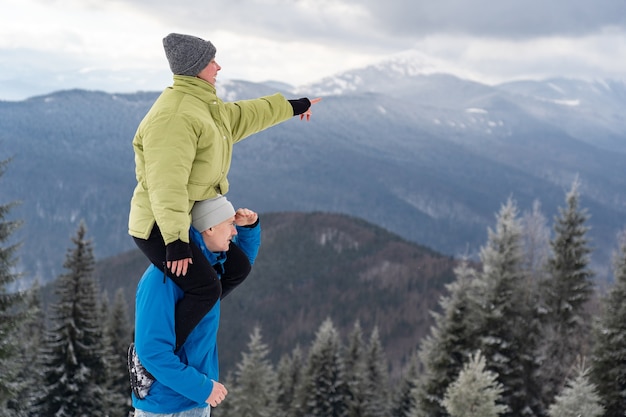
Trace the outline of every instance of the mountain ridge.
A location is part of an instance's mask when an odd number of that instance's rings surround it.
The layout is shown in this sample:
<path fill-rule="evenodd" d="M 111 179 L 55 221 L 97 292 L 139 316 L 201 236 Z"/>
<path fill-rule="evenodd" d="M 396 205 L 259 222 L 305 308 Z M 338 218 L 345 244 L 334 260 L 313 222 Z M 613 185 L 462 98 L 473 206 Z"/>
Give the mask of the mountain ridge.
<path fill-rule="evenodd" d="M 295 118 L 236 145 L 230 177 L 232 186 L 228 196 L 235 204 L 255 207 L 260 213 L 283 211 L 319 211 L 354 215 L 444 254 L 476 256 L 495 214 L 508 197 L 514 197 L 522 211 L 529 210 L 537 199 L 549 219 L 563 206 L 565 192 L 577 177 L 581 180 L 581 204 L 590 211 L 590 236 L 597 248 L 593 256 L 601 275 L 607 273 L 615 234 L 623 227 L 626 214 L 626 168 L 622 162 L 626 151 L 626 121 L 621 110 L 626 102 L 626 87 L 621 83 L 557 79 L 490 86 L 439 73 L 425 74 L 397 71 L 380 64 L 339 75 L 360 81 L 323 98 L 308 124 Z M 134 248 L 126 230 L 128 204 L 134 183 L 131 140 L 137 125 L 159 92 L 128 94 L 67 90 L 18 102 L 0 102 L 0 142 L 3 156 L 13 158 L 0 185 L 3 200 L 24 202 L 11 215 L 26 222 L 17 237 L 24 242 L 19 268 L 29 276 L 45 282 L 59 274 L 64 254 L 58 243 L 67 241 L 82 218 L 93 233 L 97 257 L 102 258 Z M 218 83 L 218 93 L 227 101 L 273 93 L 281 86 L 240 81 Z M 329 80 L 310 87 L 306 95 L 313 97 Z M 281 91 L 290 98 L 296 93 Z"/>

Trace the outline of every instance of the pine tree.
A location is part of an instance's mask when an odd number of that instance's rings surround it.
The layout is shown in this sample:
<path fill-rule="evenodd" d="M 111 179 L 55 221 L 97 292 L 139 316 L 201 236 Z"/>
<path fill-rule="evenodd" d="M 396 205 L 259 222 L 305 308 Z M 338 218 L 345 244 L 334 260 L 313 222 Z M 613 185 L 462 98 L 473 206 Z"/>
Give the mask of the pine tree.
<path fill-rule="evenodd" d="M 590 381 L 595 385 L 605 407 L 604 417 L 623 417 L 626 410 L 626 277 L 626 232 L 623 232 L 619 250 L 615 260 L 614 273 L 614 285 L 602 301 L 602 310 L 594 328 L 594 344 L 591 359 Z"/>
<path fill-rule="evenodd" d="M 29 411 L 40 395 L 39 390 L 33 390 L 33 387 L 39 385 L 43 378 L 41 370 L 37 364 L 38 353 L 41 349 L 43 339 L 45 330 L 45 315 L 41 303 L 41 298 L 39 282 L 37 280 L 25 295 L 26 313 L 24 321 L 20 324 L 20 344 L 21 348 L 19 354 L 16 359 L 20 365 L 20 371 L 16 378 L 19 383 L 19 390 L 17 395 L 9 404 L 10 415 L 16 417 L 25 417 L 29 415 Z"/>
<path fill-rule="evenodd" d="M 584 367 L 580 366 L 577 373 L 574 378 L 570 379 L 560 395 L 555 398 L 555 402 L 549 408 L 548 413 L 550 417 L 598 417 L 602 415 L 604 411 L 599 396 L 596 392 L 595 386 L 589 382 L 588 372 Z M 624 414 L 624 404 L 622 404 L 622 417 Z"/>
<path fill-rule="evenodd" d="M 227 398 L 232 404 L 232 414 L 241 417 L 275 417 L 279 411 L 277 402 L 278 380 L 272 365 L 267 357 L 269 353 L 268 347 L 262 341 L 260 328 L 256 326 L 251 335 L 247 353 L 243 353 L 242 360 L 237 366 L 235 374 L 235 383 Z"/>
<path fill-rule="evenodd" d="M 586 235 L 589 228 L 584 225 L 588 218 L 586 211 L 579 208 L 579 183 L 576 179 L 567 195 L 565 208 L 559 208 L 559 217 L 555 219 L 555 237 L 550 243 L 552 254 L 548 261 L 548 279 L 545 284 L 543 290 L 546 315 L 544 320 L 543 341 L 540 351 L 542 362 L 540 372 L 541 384 L 544 388 L 543 400 L 545 405 L 550 404 L 571 373 L 577 356 L 586 354 L 587 339 L 590 329 L 590 317 L 585 308 L 593 292 L 593 273 L 589 266 L 590 250 Z"/>
<path fill-rule="evenodd" d="M 523 268 L 527 272 L 529 280 L 529 285 L 536 286 L 545 279 L 545 267 L 550 251 L 549 241 L 550 239 L 550 232 L 546 218 L 541 211 L 541 206 L 538 200 L 533 203 L 532 211 L 524 213 L 521 220 L 522 226 L 522 239 L 524 250 Z"/>
<path fill-rule="evenodd" d="M 278 396 L 277 400 L 281 415 L 285 417 L 294 417 L 301 416 L 301 412 L 299 407 L 299 403 L 297 399 L 297 393 L 302 383 L 303 375 L 303 371 L 305 364 L 303 354 L 299 346 L 295 347 L 290 355 L 285 355 L 281 357 L 277 366 L 278 390 Z"/>
<path fill-rule="evenodd" d="M 398 388 L 395 392 L 395 396 L 392 401 L 391 410 L 391 416 L 396 417 L 410 417 L 411 413 L 415 410 L 417 405 L 416 396 L 417 390 L 416 390 L 418 378 L 418 367 L 419 359 L 417 353 L 411 354 L 411 356 L 405 370 L 401 376 Z"/>
<path fill-rule="evenodd" d="M 10 211 L 17 203 L 0 204 L 0 246 L 0 285 L 0 415 L 11 415 L 12 411 L 7 410 L 7 402 L 16 399 L 16 395 L 20 388 L 16 378 L 20 372 L 19 353 L 19 344 L 20 338 L 19 331 L 23 315 L 21 310 L 23 306 L 23 294 L 14 290 L 10 287 L 17 282 L 21 275 L 14 270 L 17 260 L 15 253 L 20 245 L 9 243 L 11 236 L 21 225 L 21 221 L 7 220 Z M 8 160 L 0 161 L 0 177 L 4 174 Z"/>
<path fill-rule="evenodd" d="M 485 358 L 478 352 L 470 356 L 469 361 L 463 368 L 458 377 L 450 386 L 446 391 L 443 402 L 442 402 L 451 417 L 496 417 L 506 412 L 508 407 L 499 403 L 503 390 L 502 384 L 497 381 L 498 375 L 485 369 Z"/>
<path fill-rule="evenodd" d="M 372 331 L 367 349 L 363 357 L 364 377 L 362 381 L 364 402 L 364 417 L 387 417 L 390 408 L 388 386 L 389 376 L 387 372 L 388 362 L 381 344 L 378 329 L 376 326 Z"/>
<path fill-rule="evenodd" d="M 106 360 L 108 380 L 108 385 L 110 393 L 106 399 L 109 417 L 127 417 L 132 408 L 131 401 L 131 394 L 127 364 L 127 350 L 132 338 L 129 326 L 129 318 L 127 305 L 123 290 L 119 289 L 116 293 L 114 303 L 111 308 L 103 300 L 102 309 L 105 326 L 104 331 L 104 342 L 107 359 Z"/>
<path fill-rule="evenodd" d="M 38 387 L 44 392 L 41 399 L 36 406 L 36 415 L 62 417 L 94 417 L 107 416 L 103 400 L 108 393 L 105 388 L 107 380 L 102 339 L 103 333 L 97 301 L 98 292 L 93 276 L 94 260 L 91 242 L 85 238 L 86 226 L 81 222 L 73 240 L 74 248 L 68 250 L 64 266 L 68 271 L 59 277 L 55 290 L 58 300 L 52 307 L 51 328 L 47 329 L 42 355 L 44 377 Z"/>
<path fill-rule="evenodd" d="M 344 417 L 346 413 L 345 401 L 346 393 L 344 378 L 344 372 L 341 354 L 341 344 L 338 333 L 330 319 L 326 319 L 319 328 L 309 353 L 303 381 L 301 398 L 303 415 L 313 417 Z"/>
<path fill-rule="evenodd" d="M 517 206 L 510 198 L 499 212 L 495 231 L 490 230 L 487 245 L 482 248 L 480 255 L 482 267 L 478 282 L 479 300 L 482 307 L 478 319 L 479 348 L 486 359 L 487 368 L 498 375 L 499 381 L 503 386 L 502 400 L 509 408 L 506 415 L 518 417 L 538 415 L 541 411 L 540 394 L 533 379 L 537 366 L 535 355 L 538 329 L 534 329 L 534 306 L 529 306 L 527 300 L 533 298 L 528 294 L 527 275 L 523 268 L 523 257 L 520 222 L 517 216 Z"/>
<path fill-rule="evenodd" d="M 365 415 L 365 406 L 364 377 L 364 345 L 362 329 L 358 320 L 356 321 L 352 331 L 349 335 L 348 339 L 348 343 L 343 356 L 344 368 L 345 372 L 344 375 L 347 391 L 345 400 L 346 406 L 346 417 L 360 417 Z"/>
<path fill-rule="evenodd" d="M 448 295 L 441 298 L 440 303 L 442 313 L 433 312 L 435 325 L 431 328 L 429 334 L 421 344 L 418 353 L 423 368 L 423 372 L 414 391 L 414 409 L 411 413 L 416 416 L 446 417 L 447 413 L 441 404 L 445 391 L 461 370 L 467 356 L 479 346 L 475 326 L 477 319 L 476 315 L 479 308 L 473 297 L 476 276 L 476 271 L 464 260 L 455 269 L 456 280 L 446 286 Z"/>

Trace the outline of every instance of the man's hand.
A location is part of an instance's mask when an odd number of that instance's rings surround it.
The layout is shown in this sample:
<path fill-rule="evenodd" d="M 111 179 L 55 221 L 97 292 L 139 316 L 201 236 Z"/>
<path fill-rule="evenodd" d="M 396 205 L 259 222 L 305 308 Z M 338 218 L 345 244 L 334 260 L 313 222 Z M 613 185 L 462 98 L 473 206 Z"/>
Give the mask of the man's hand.
<path fill-rule="evenodd" d="M 235 216 L 235 224 L 238 226 L 245 226 L 254 224 L 258 218 L 258 214 L 255 212 L 246 208 L 241 208 L 236 211 Z"/>
<path fill-rule="evenodd" d="M 210 406 L 215 407 L 223 401 L 228 393 L 228 392 L 224 385 L 216 381 L 213 381 L 213 389 L 210 395 L 206 401 Z"/>

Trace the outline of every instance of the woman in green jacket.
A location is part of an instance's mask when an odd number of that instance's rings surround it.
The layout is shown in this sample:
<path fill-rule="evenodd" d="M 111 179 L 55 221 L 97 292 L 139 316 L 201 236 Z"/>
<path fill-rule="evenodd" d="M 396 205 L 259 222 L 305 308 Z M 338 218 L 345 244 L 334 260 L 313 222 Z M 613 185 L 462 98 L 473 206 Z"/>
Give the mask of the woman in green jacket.
<path fill-rule="evenodd" d="M 176 315 L 177 346 L 181 346 L 190 332 L 221 296 L 221 286 L 214 270 L 189 237 L 191 208 L 195 202 L 227 194 L 229 187 L 227 176 L 231 163 L 233 144 L 253 134 L 285 121 L 296 115 L 309 121 L 311 113 L 311 105 L 321 100 L 304 98 L 289 101 L 279 94 L 248 100 L 226 103 L 217 97 L 215 87 L 216 75 L 221 68 L 215 60 L 216 49 L 211 42 L 193 36 L 173 33 L 163 39 L 164 48 L 174 79 L 173 85 L 163 91 L 141 122 L 133 140 L 137 183 L 132 196 L 129 218 L 129 233 L 146 256 L 184 291 L 185 297 L 177 304 Z M 236 254 L 236 247 L 229 255 L 229 259 L 240 268 L 232 268 L 241 280 L 249 273 L 250 267 L 243 254 Z"/>

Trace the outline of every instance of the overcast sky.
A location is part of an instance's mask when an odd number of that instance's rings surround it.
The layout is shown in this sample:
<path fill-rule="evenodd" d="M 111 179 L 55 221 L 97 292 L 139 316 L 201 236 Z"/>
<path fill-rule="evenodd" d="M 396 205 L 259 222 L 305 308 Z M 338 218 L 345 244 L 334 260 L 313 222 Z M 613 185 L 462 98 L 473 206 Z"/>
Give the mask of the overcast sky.
<path fill-rule="evenodd" d="M 162 47 L 162 38 L 170 32 L 188 33 L 212 41 L 218 49 L 216 59 L 222 68 L 218 79 L 242 79 L 250 81 L 276 80 L 299 86 L 348 70 L 380 62 L 393 55 L 409 50 L 417 50 L 453 74 L 489 84 L 516 79 L 558 76 L 592 79 L 608 78 L 626 81 L 626 0 L 258 0 L 2 0 L 0 11 L 0 100 L 18 100 L 63 89 L 81 88 L 111 92 L 159 91 L 171 83 L 171 75 Z"/>

